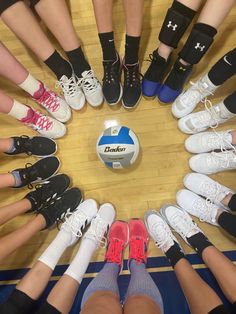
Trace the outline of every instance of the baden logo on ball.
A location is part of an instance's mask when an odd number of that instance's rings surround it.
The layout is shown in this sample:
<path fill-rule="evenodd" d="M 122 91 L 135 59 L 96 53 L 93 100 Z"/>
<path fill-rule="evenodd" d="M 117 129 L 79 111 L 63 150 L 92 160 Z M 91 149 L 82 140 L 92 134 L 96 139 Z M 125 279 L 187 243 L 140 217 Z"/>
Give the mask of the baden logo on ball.
<path fill-rule="evenodd" d="M 99 137 L 97 143 L 97 153 L 100 160 L 107 166 L 114 169 L 118 169 L 127 168 L 131 166 L 137 159 L 139 152 L 139 142 L 137 137 L 133 131 L 127 127 L 123 126 L 114 126 L 106 129 Z"/>

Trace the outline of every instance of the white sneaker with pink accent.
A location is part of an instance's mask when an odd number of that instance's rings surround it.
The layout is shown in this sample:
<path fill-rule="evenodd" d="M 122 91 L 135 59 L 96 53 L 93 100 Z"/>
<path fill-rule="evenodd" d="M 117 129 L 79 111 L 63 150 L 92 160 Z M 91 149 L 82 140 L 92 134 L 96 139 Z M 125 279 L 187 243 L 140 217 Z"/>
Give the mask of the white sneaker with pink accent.
<path fill-rule="evenodd" d="M 61 98 L 54 92 L 50 90 L 41 82 L 40 81 L 40 86 L 39 90 L 34 93 L 33 98 L 36 102 L 45 108 L 53 117 L 59 121 L 64 123 L 68 121 L 71 117 L 71 110 L 66 101 Z"/>
<path fill-rule="evenodd" d="M 30 107 L 29 108 L 26 117 L 20 120 L 23 123 L 28 126 L 37 131 L 42 135 L 51 138 L 59 138 L 65 135 L 66 131 L 66 129 L 65 125 L 58 121 L 46 115 L 44 115 L 40 112 Z"/>

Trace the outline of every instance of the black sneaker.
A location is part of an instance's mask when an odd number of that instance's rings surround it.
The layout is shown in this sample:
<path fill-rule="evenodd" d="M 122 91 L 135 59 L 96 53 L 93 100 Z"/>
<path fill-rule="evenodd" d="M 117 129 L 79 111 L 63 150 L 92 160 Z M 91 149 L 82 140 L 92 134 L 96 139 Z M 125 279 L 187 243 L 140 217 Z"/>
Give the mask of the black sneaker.
<path fill-rule="evenodd" d="M 58 221 L 63 219 L 67 213 L 70 213 L 76 210 L 79 204 L 81 203 L 82 199 L 82 195 L 81 191 L 77 188 L 71 188 L 63 193 L 62 195 L 55 200 L 55 202 L 47 207 L 43 208 L 39 213 L 40 214 L 45 218 L 46 222 L 46 227 L 44 228 L 48 228 L 50 227 Z"/>
<path fill-rule="evenodd" d="M 120 83 L 121 71 L 121 64 L 120 59 L 118 53 L 117 55 L 117 59 L 114 61 L 103 61 L 104 73 L 102 90 L 103 90 L 104 97 L 107 103 L 112 106 L 112 105 L 116 105 L 120 100 L 122 96 L 122 87 Z"/>
<path fill-rule="evenodd" d="M 191 65 L 183 65 L 178 58 L 161 88 L 158 95 L 159 100 L 164 103 L 169 103 L 174 101 L 181 93 L 183 89 L 185 83 L 187 79 L 190 75 L 192 71 L 193 66 Z"/>
<path fill-rule="evenodd" d="M 124 79 L 123 96 L 122 101 L 124 108 L 128 109 L 132 109 L 136 107 L 140 99 L 142 94 L 141 89 L 141 83 L 139 69 L 139 63 L 135 63 L 137 64 L 130 65 L 126 64 L 123 65 L 124 73 Z"/>
<path fill-rule="evenodd" d="M 42 208 L 47 206 L 54 200 L 59 196 L 66 191 L 70 184 L 70 179 L 67 175 L 63 174 L 59 174 L 59 175 L 54 176 L 38 185 L 35 186 L 35 190 L 28 193 L 25 197 L 25 198 L 29 200 L 32 206 L 28 213 L 36 211 L 40 211 Z"/>
<path fill-rule="evenodd" d="M 157 96 L 159 90 L 162 84 L 162 82 L 170 64 L 171 56 L 166 60 L 166 59 L 160 56 L 156 50 L 151 54 L 149 56 L 150 60 L 146 60 L 152 63 L 150 65 L 149 67 L 144 75 L 142 82 L 142 94 L 147 97 L 152 97 L 150 98 Z"/>
<path fill-rule="evenodd" d="M 31 138 L 25 135 L 24 135 L 20 137 L 12 137 L 14 144 L 15 149 L 13 152 L 9 153 L 4 153 L 10 155 L 15 155 L 23 153 L 25 153 L 28 155 L 34 155 L 40 157 L 48 156 L 54 154 L 57 150 L 57 145 L 55 141 L 49 138 L 41 136 L 37 136 L 31 137 Z"/>
<path fill-rule="evenodd" d="M 58 158 L 54 156 L 50 156 L 39 160 L 34 164 L 33 165 L 29 163 L 26 164 L 25 168 L 23 168 L 15 169 L 14 172 L 19 172 L 20 180 L 21 178 L 21 184 L 18 186 L 13 188 L 20 188 L 28 185 L 28 186 L 32 188 L 32 183 L 37 183 L 41 181 L 43 181 L 49 178 L 55 174 L 60 166 L 60 162 Z"/>

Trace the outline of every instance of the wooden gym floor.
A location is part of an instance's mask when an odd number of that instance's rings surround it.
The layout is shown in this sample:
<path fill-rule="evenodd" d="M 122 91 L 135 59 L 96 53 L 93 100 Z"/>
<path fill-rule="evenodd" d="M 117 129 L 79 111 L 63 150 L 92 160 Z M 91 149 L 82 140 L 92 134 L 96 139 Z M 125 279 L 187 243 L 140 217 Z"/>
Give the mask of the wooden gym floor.
<path fill-rule="evenodd" d="M 170 105 L 162 105 L 156 100 L 148 101 L 143 98 L 135 111 L 129 112 L 121 107 L 115 109 L 109 108 L 105 102 L 101 108 L 95 109 L 87 106 L 80 112 L 73 112 L 73 119 L 67 124 L 68 132 L 65 137 L 57 141 L 59 149 L 57 155 L 61 161 L 61 167 L 60 172 L 64 172 L 72 178 L 74 186 L 78 186 L 84 193 L 84 198 L 93 198 L 101 204 L 105 202 L 113 203 L 117 211 L 117 219 L 128 220 L 133 217 L 143 217 L 147 209 L 152 208 L 159 209 L 163 203 L 175 202 L 175 194 L 181 188 L 184 175 L 189 172 L 188 161 L 190 154 L 185 151 L 183 143 L 187 136 L 177 129 L 177 122 L 171 114 Z M 96 153 L 96 139 L 110 121 L 116 120 L 118 124 L 130 127 L 138 136 L 141 147 L 141 154 L 139 162 L 132 169 L 124 171 L 112 171 L 106 168 L 98 159 Z M 71 0 L 69 5 L 77 32 L 83 43 L 84 50 L 93 68 L 101 80 L 102 76 L 102 58 L 91 1 Z M 24 66 L 35 76 L 47 84 L 50 88 L 54 88 L 55 78 L 51 72 L 24 46 L 4 24 L 0 21 L 0 37 L 3 42 Z M 195 69 L 191 79 L 194 81 L 209 68 L 225 53 L 234 47 L 236 40 L 236 5 L 220 28 L 213 46 L 203 60 Z M 142 40 L 141 45 L 141 60 L 147 59 L 149 54 L 156 48 L 158 33 L 167 9 L 172 1 L 146 0 Z M 51 231 L 43 231 L 34 236 L 28 243 L 19 249 L 1 264 L 0 270 L 6 270 L 30 267 L 53 239 L 57 232 L 56 228 Z M 221 251 L 235 251 L 235 242 L 217 228 L 203 223 L 198 222 L 200 227 L 204 230 L 211 240 Z M 124 53 L 125 26 L 122 5 L 122 1 L 114 1 L 114 25 L 117 48 L 122 57 Z M 0 123 L 1 137 L 6 137 L 25 134 L 32 135 L 36 133 L 8 116 L 0 114 Z M 36 157 L 8 157 L 1 154 L 1 174 L 18 167 L 22 167 L 28 162 L 36 162 Z M 38 108 L 27 96 L 24 92 L 3 78 L 0 78 L 0 85 L 3 90 L 18 100 Z M 20 199 L 27 193 L 27 188 L 18 191 L 7 188 L 0 191 L 0 206 L 4 205 Z M 29 215 L 23 215 L 14 219 L 0 228 L 0 236 L 7 234 L 33 218 Z M 214 104 L 223 99 L 234 90 L 235 77 L 219 88 L 211 100 Z M 211 177 L 236 191 L 235 171 L 218 173 Z M 68 264 L 78 249 L 77 245 L 67 251 L 60 261 L 60 264 Z M 149 248 L 149 256 L 163 256 L 151 241 Z M 93 261 L 102 261 L 105 250 L 101 249 L 93 256 Z M 221 129 L 233 129 L 235 125 L 235 118 L 219 128 Z M 141 70 L 143 74 L 150 63 L 143 61 Z M 194 252 L 181 241 L 188 254 Z M 48 34 L 49 38 L 54 42 L 56 47 L 60 49 L 52 35 Z M 179 46 L 180 48 L 186 38 L 186 34 Z M 161 271 L 172 269 L 165 266 Z"/>

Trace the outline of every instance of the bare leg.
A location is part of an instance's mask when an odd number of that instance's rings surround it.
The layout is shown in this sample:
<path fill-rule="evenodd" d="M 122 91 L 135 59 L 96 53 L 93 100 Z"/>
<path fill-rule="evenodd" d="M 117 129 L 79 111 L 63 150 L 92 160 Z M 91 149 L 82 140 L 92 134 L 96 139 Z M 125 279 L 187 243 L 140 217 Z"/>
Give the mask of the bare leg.
<path fill-rule="evenodd" d="M 227 258 L 216 248 L 213 246 L 209 246 L 203 251 L 202 256 L 203 259 L 205 263 L 213 273 L 221 288 L 228 300 L 232 303 L 236 301 L 236 266 Z"/>
<path fill-rule="evenodd" d="M 15 179 L 13 175 L 9 173 L 5 174 L 0 174 L 0 188 L 11 187 L 13 187 L 16 183 L 15 184 Z"/>
<path fill-rule="evenodd" d="M 25 81 L 26 78 L 28 77 L 29 73 L 17 60 L 4 45 L 0 42 L 0 74 L 7 78 L 13 82 L 18 85 Z"/>
<path fill-rule="evenodd" d="M 123 0 L 124 10 L 125 10 L 126 24 L 126 33 L 131 36 L 140 36 L 141 34 L 142 27 L 143 9 L 144 1 L 142 0 Z"/>
<path fill-rule="evenodd" d="M 44 217 L 40 214 L 39 214 L 32 220 L 15 231 L 5 236 L 0 239 L 0 261 L 1 261 L 16 250 L 17 248 L 21 246 L 25 243 L 36 233 L 44 228 L 45 228 L 46 224 Z"/>
<path fill-rule="evenodd" d="M 112 32 L 113 31 L 112 16 L 113 0 L 93 0 L 93 3 L 95 15 L 98 31 L 100 33 Z"/>
<path fill-rule="evenodd" d="M 0 90 L 0 111 L 1 113 L 5 113 L 8 114 L 11 110 L 13 106 L 14 100 L 10 97 L 4 93 L 2 92 L 4 91 Z"/>
<path fill-rule="evenodd" d="M 55 49 L 50 42 L 42 30 L 39 24 L 33 15 L 30 9 L 25 5 L 23 1 L 19 1 L 7 9 L 2 13 L 1 17 L 5 24 L 26 44 L 41 60 L 45 60 L 54 53 Z"/>
<path fill-rule="evenodd" d="M 13 139 L 11 138 L 1 138 L 0 141 L 0 152 L 6 152 L 11 148 L 13 143 Z"/>
<path fill-rule="evenodd" d="M 15 202 L 9 205 L 4 206 L 0 208 L 0 225 L 1 225 L 18 215 L 25 213 L 26 211 L 31 209 L 32 206 L 29 200 L 27 199 L 22 199 L 22 200 Z"/>
<path fill-rule="evenodd" d="M 86 302 L 83 307 L 81 311 L 81 314 L 92 314 L 96 313 L 103 314 L 122 314 L 122 308 L 119 301 L 118 296 L 112 292 L 106 291 L 98 291 L 93 294 Z"/>
<path fill-rule="evenodd" d="M 141 314 L 145 313 L 152 314 L 161 314 L 161 310 L 160 309 L 154 301 L 150 298 L 146 296 L 142 295 L 136 295 L 134 296 L 130 296 L 125 303 L 124 310 L 124 314 Z"/>
<path fill-rule="evenodd" d="M 71 15 L 70 17 L 67 6 L 64 0 L 57 0 L 53 1 L 45 0 L 41 0 L 36 4 L 35 8 L 37 12 L 44 22 L 57 39 L 62 47 L 66 51 L 70 51 L 75 49 L 79 47 L 80 43 L 72 23 Z"/>
<path fill-rule="evenodd" d="M 175 273 L 182 288 L 189 305 L 192 314 L 207 314 L 213 309 L 222 304 L 222 302 L 216 294 L 201 278 L 186 259 L 183 258 L 178 261 L 174 268 Z M 205 302 L 201 302 L 202 299 Z"/>

